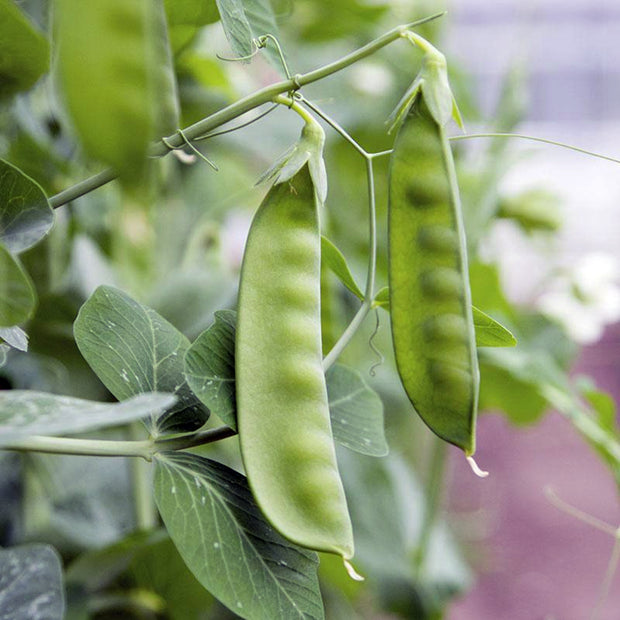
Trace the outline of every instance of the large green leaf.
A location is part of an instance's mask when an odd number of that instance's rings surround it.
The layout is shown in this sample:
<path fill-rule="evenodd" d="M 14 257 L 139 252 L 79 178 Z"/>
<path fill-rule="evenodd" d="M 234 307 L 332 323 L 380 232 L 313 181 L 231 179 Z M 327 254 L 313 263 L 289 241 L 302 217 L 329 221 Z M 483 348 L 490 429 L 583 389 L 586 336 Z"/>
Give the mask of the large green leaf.
<path fill-rule="evenodd" d="M 40 544 L 33 544 L 13 548 L 0 550 L 0 620 L 61 620 L 64 616 L 64 599 L 61 560 L 52 546 Z"/>
<path fill-rule="evenodd" d="M 120 400 L 145 392 L 169 392 L 178 395 L 178 402 L 153 422 L 155 431 L 195 430 L 204 424 L 208 418 L 209 412 L 188 387 L 183 374 L 184 355 L 189 346 L 187 338 L 153 310 L 137 302 L 121 291 L 109 286 L 100 286 L 82 307 L 74 324 L 75 339 L 82 354 L 96 374 L 115 397 Z"/>
<path fill-rule="evenodd" d="M 12 164 L 0 159 L 0 240 L 10 252 L 17 253 L 26 250 L 38 242 L 49 232 L 54 220 L 53 212 L 41 187 Z"/>
<path fill-rule="evenodd" d="M 164 6 L 169 27 L 180 26 L 191 26 L 200 27 L 217 21 L 219 17 L 217 6 L 215 0 L 164 0 Z"/>
<path fill-rule="evenodd" d="M 185 358 L 185 374 L 188 384 L 205 405 L 219 416 L 227 425 L 236 430 L 235 366 L 235 338 L 236 314 L 233 310 L 215 312 L 215 323 L 202 333 L 187 351 Z M 337 364 L 326 375 L 331 421 L 334 440 L 355 451 L 374 456 L 383 456 L 388 451 L 383 428 L 383 408 L 379 396 L 365 382 L 357 371 Z"/>
<path fill-rule="evenodd" d="M 0 100 L 21 91 L 29 89 L 49 68 L 49 45 L 47 40 L 41 33 L 37 31 L 13 0 L 0 0 Z"/>
<path fill-rule="evenodd" d="M 119 403 L 103 403 L 28 390 L 0 390 L 0 445 L 10 443 L 13 439 L 35 435 L 62 435 L 88 431 L 127 423 L 164 410 L 175 400 L 174 396 L 167 394 L 143 394 Z"/>
<path fill-rule="evenodd" d="M 10 327 L 28 320 L 33 314 L 36 304 L 36 294 L 30 278 L 16 258 L 0 243 L 0 327 Z"/>
<path fill-rule="evenodd" d="M 0 328 L 0 341 L 2 341 L 11 347 L 25 352 L 28 348 L 28 335 L 20 327 L 8 327 L 6 328 Z"/>
<path fill-rule="evenodd" d="M 225 310 L 215 312 L 215 321 L 213 325 L 203 332 L 187 351 L 185 357 L 185 376 L 190 387 L 200 400 L 227 425 L 236 430 L 235 366 L 234 359 L 236 315 L 235 311 Z"/>
<path fill-rule="evenodd" d="M 252 620 L 272 620 L 279 618 L 307 620 L 324 618 L 316 572 L 318 560 L 315 554 L 292 544 L 275 532 L 267 523 L 257 507 L 244 477 L 223 465 L 192 454 L 180 453 L 160 453 L 155 460 L 154 491 L 158 508 L 171 537 L 187 565 L 203 586 L 240 617 Z"/>
<path fill-rule="evenodd" d="M 368 386 L 358 371 L 336 363 L 327 371 L 326 375 L 332 430 L 335 439 L 342 445 L 359 453 L 374 456 L 385 456 L 388 452 L 384 431 L 382 402 L 377 393 Z"/>
<path fill-rule="evenodd" d="M 249 56 L 252 52 L 252 31 L 245 13 L 242 0 L 216 0 L 222 24 L 227 38 L 232 49 L 236 56 L 241 57 Z"/>

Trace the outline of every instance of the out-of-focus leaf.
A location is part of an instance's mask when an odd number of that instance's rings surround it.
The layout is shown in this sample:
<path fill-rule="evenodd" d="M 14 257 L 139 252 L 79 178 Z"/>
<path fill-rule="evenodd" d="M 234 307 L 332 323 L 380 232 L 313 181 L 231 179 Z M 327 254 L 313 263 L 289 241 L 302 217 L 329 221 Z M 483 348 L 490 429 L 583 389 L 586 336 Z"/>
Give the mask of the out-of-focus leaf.
<path fill-rule="evenodd" d="M 331 422 L 334 439 L 342 445 L 354 451 L 371 456 L 384 456 L 389 452 L 384 432 L 383 407 L 382 401 L 376 392 L 368 386 L 358 371 L 336 363 L 327 371 L 326 376 Z"/>
<path fill-rule="evenodd" d="M 11 350 L 9 346 L 4 344 L 0 344 L 0 369 L 6 363 L 7 355 L 8 351 Z"/>
<path fill-rule="evenodd" d="M 49 68 L 49 44 L 46 38 L 35 28 L 13 0 L 0 0 L 0 100 L 10 96 L 18 92 L 29 89 Z"/>
<path fill-rule="evenodd" d="M 223 465 L 192 454 L 180 453 L 159 453 L 155 460 L 154 488 L 157 505 L 170 535 L 186 564 L 201 584 L 238 615 L 249 620 L 272 620 L 276 618 L 307 620 L 324 618 L 316 573 L 318 561 L 316 554 L 292 544 L 278 534 L 268 525 L 255 503 L 244 477 Z"/>
<path fill-rule="evenodd" d="M 252 31 L 250 25 L 246 16 L 242 0 L 216 0 L 221 20 L 226 36 L 233 51 L 237 57 L 244 57 L 249 56 L 252 52 Z"/>
<path fill-rule="evenodd" d="M 36 293 L 31 279 L 16 258 L 0 243 L 0 327 L 12 327 L 29 319 L 35 310 L 36 302 Z"/>
<path fill-rule="evenodd" d="M 174 396 L 166 394 L 142 394 L 120 403 L 101 403 L 27 390 L 0 390 L 0 445 L 10 444 L 12 440 L 33 435 L 60 435 L 71 434 L 120 425 L 146 417 L 169 407 L 175 400 Z"/>
<path fill-rule="evenodd" d="M 64 613 L 64 601 L 61 560 L 52 546 L 40 544 L 33 544 L 7 549 L 0 549 L 0 620 L 62 620 Z"/>
<path fill-rule="evenodd" d="M 163 0 L 169 27 L 183 25 L 200 27 L 214 22 L 219 19 L 218 9 L 215 0 Z"/>
<path fill-rule="evenodd" d="M 183 374 L 183 359 L 190 342 L 179 331 L 153 310 L 135 301 L 121 291 L 111 287 L 100 286 L 82 307 L 74 324 L 75 339 L 82 354 L 97 375 L 117 399 L 123 400 L 137 394 L 154 391 L 175 393 L 178 402 L 152 422 L 157 431 L 195 430 L 206 422 L 209 413 L 189 388 Z"/>
<path fill-rule="evenodd" d="M 54 220 L 53 212 L 41 187 L 12 164 L 0 159 L 0 241 L 11 253 L 19 253 L 29 248 L 38 242 L 49 232 Z"/>
<path fill-rule="evenodd" d="M 0 341 L 3 341 L 11 347 L 24 352 L 28 350 L 28 335 L 20 327 L 9 327 L 7 328 L 0 328 Z"/>

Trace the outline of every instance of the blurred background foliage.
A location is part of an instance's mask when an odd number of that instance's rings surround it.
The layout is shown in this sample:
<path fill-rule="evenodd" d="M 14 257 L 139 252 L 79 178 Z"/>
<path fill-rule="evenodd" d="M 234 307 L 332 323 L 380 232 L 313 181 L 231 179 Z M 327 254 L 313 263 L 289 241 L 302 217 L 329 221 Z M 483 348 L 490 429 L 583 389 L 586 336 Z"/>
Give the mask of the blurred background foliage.
<path fill-rule="evenodd" d="M 26 327 L 31 340 L 28 354 L 12 350 L 0 372 L 1 389 L 35 389 L 99 400 L 112 399 L 80 355 L 73 339 L 72 325 L 80 306 L 99 284 L 113 284 L 156 310 L 192 340 L 212 323 L 214 310 L 234 307 L 245 233 L 266 188 L 254 184 L 261 172 L 298 137 L 299 119 L 284 108 L 245 128 L 198 144 L 220 169 L 217 173 L 200 161 L 189 166 L 170 155 L 157 163 L 157 190 L 139 199 L 112 183 L 59 208 L 51 235 L 21 258 L 35 283 L 40 301 L 36 314 Z M 343 361 L 359 369 L 383 399 L 390 456 L 380 460 L 340 451 L 339 462 L 350 502 L 360 571 L 368 578 L 364 584 L 351 583 L 334 557 L 322 556 L 320 573 L 327 615 L 331 619 L 448 618 L 451 600 L 470 589 L 474 580 L 459 539 L 444 519 L 446 450 L 415 417 L 400 385 L 392 362 L 388 314 L 378 309 L 378 332 L 372 315 L 343 354 Z M 53 544 L 64 558 L 69 618 L 201 618 L 217 620 L 236 617 L 208 595 L 189 573 L 164 531 L 136 534 L 130 474 L 123 459 L 0 454 L 0 545 L 7 546 L 35 540 Z M 565 326 L 533 305 L 517 305 L 507 297 L 498 264 L 485 253 L 485 241 L 498 221 L 507 222 L 530 244 L 551 243 L 561 224 L 561 203 L 551 191 L 532 186 L 513 196 L 501 196 L 500 181 L 515 160 L 506 141 L 488 141 L 472 147 L 463 141 L 455 145 L 470 247 L 473 302 L 514 331 L 519 343 L 517 349 L 481 350 L 481 411 L 502 411 L 514 425 L 536 425 L 559 391 L 570 399 L 566 413 L 578 420 L 587 417 L 600 433 L 617 440 L 613 406 L 588 383 L 589 406 L 567 375 L 579 347 Z M 215 2 L 166 1 L 184 127 L 280 77 L 278 64 L 262 52 L 249 64 L 222 61 L 215 55 L 232 56 L 222 31 Z M 400 23 L 409 22 L 442 8 L 434 2 L 339 0 L 272 0 L 280 40 L 293 73 L 306 71 L 341 56 Z M 35 83 L 0 90 L 0 156 L 29 174 L 51 195 L 99 170 L 81 155 L 48 73 Z M 418 71 L 420 56 L 410 45 L 396 43 L 352 67 L 304 89 L 304 94 L 345 127 L 369 152 L 389 149 L 393 138 L 386 133 L 385 120 Z M 364 162 L 352 148 L 326 127 L 329 194 L 323 217 L 324 233 L 343 251 L 359 283 L 365 277 L 368 228 Z M 447 56 L 454 90 L 466 123 L 480 123 L 490 131 L 514 131 L 526 112 L 526 75 L 521 65 L 506 74 L 495 110 L 483 119 L 466 70 L 457 57 Z M 329 349 L 358 307 L 358 301 L 326 270 L 323 283 L 323 344 Z M 379 232 L 378 288 L 387 284 L 386 212 L 387 202 L 387 157 L 376 164 Z M 49 30 L 49 3 L 45 0 L 25 0 L 17 4 L 44 36 Z M 239 469 L 235 439 L 200 450 Z M 445 19 L 427 24 L 419 31 L 441 49 Z M 617 475 L 618 465 L 594 436 L 587 437 Z M 385 360 L 369 374 L 378 358 L 369 346 L 370 338 Z M 568 293 L 578 300 L 581 294 L 573 287 Z"/>

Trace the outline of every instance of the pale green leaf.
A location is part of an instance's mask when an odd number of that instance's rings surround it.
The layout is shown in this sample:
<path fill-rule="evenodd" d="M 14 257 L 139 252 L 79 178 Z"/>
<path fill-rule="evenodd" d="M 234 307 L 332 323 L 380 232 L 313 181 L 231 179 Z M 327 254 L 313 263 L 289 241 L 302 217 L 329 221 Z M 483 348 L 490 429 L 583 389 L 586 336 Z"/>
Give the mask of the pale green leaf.
<path fill-rule="evenodd" d="M 270 0 L 243 0 L 244 9 L 254 38 L 269 34 L 279 39 L 279 30 Z M 283 65 L 273 41 L 269 41 L 266 46 L 265 51 L 267 57 L 275 68 L 279 71 L 281 75 L 285 74 Z"/>
<path fill-rule="evenodd" d="M 110 403 L 96 402 L 70 397 L 28 390 L 0 390 L 0 445 L 10 443 L 13 439 L 35 435 L 63 435 L 84 432 L 128 423 L 162 411 L 172 404 L 176 398 L 169 394 L 143 394 L 119 403 Z"/>
<path fill-rule="evenodd" d="M 374 298 L 373 302 L 373 306 L 382 308 L 389 312 L 390 310 L 390 304 L 389 287 L 382 287 L 377 293 Z"/>
<path fill-rule="evenodd" d="M 9 352 L 10 348 L 9 346 L 4 344 L 0 344 L 0 369 L 6 363 L 7 357 L 7 353 Z"/>
<path fill-rule="evenodd" d="M 481 347 L 513 347 L 518 343 L 512 333 L 491 317 L 474 306 L 472 306 L 473 317 L 476 339 L 476 346 Z"/>
<path fill-rule="evenodd" d="M 100 286 L 82 307 L 74 325 L 75 340 L 83 356 L 104 384 L 119 401 L 144 392 L 169 392 L 177 395 L 178 402 L 153 422 L 157 431 L 186 430 L 195 430 L 204 424 L 208 418 L 209 412 L 192 392 L 187 384 L 183 373 L 184 355 L 190 344 L 185 336 L 152 309 L 137 302 L 121 291 L 109 286 Z"/>
<path fill-rule="evenodd" d="M 34 287 L 30 278 L 16 258 L 0 243 L 0 327 L 12 327 L 29 319 L 33 314 L 36 304 L 36 295 Z"/>
<path fill-rule="evenodd" d="M 252 31 L 250 25 L 246 16 L 242 0 L 216 0 L 221 20 L 226 36 L 233 51 L 237 57 L 245 57 L 250 55 L 253 49 L 252 42 Z"/>
<path fill-rule="evenodd" d="M 343 446 L 360 453 L 372 456 L 385 456 L 388 452 L 384 431 L 383 408 L 382 401 L 376 392 L 368 386 L 358 371 L 336 363 L 327 371 L 326 377 L 332 428 L 334 439 Z"/>
<path fill-rule="evenodd" d="M 52 546 L 40 544 L 32 544 L 6 549 L 0 549 L 0 620 L 62 620 L 65 610 L 61 560 Z"/>
<path fill-rule="evenodd" d="M 277 618 L 308 620 L 324 618 L 316 571 L 319 562 L 315 554 L 290 543 L 269 526 L 257 507 L 244 477 L 221 464 L 189 453 L 159 453 L 155 460 L 154 491 L 159 511 L 172 539 L 188 567 L 204 587 L 240 617 L 251 620 L 273 620 Z"/>
<path fill-rule="evenodd" d="M 24 352 L 28 350 L 28 335 L 20 327 L 9 327 L 7 328 L 0 328 L 0 341 L 2 341 L 11 347 Z"/>
<path fill-rule="evenodd" d="M 49 44 L 46 38 L 35 28 L 13 0 L 0 0 L 0 100 L 21 91 L 29 89 L 49 69 Z"/>
<path fill-rule="evenodd" d="M 361 300 L 364 300 L 364 294 L 356 283 L 354 278 L 343 255 L 337 247 L 326 237 L 321 236 L 321 254 L 322 260 L 327 266 L 339 279 L 345 287 Z"/>
<path fill-rule="evenodd" d="M 226 424 L 236 430 L 235 370 L 234 361 L 236 312 L 228 310 L 215 312 L 215 322 L 197 338 L 187 351 L 185 355 L 185 375 L 189 386 L 199 399 Z"/>
<path fill-rule="evenodd" d="M 41 240 L 51 229 L 54 219 L 53 212 L 41 187 L 33 180 L 10 163 L 0 159 L 0 240 L 8 250 L 14 253 L 19 253 L 31 247 Z"/>

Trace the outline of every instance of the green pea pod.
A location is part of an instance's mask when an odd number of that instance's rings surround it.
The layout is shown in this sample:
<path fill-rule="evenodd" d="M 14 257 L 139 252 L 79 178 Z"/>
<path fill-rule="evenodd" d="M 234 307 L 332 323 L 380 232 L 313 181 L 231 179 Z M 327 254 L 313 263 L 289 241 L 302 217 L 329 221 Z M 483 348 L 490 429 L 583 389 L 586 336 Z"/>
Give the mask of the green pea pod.
<path fill-rule="evenodd" d="M 54 0 L 54 27 L 57 83 L 68 114 L 88 155 L 112 167 L 126 180 L 133 180 L 145 173 L 147 150 L 151 141 L 172 132 L 178 125 L 178 108 L 175 78 L 170 52 L 162 0 Z"/>
<path fill-rule="evenodd" d="M 468 273 L 466 245 L 456 176 L 451 150 L 443 128 L 428 110 L 423 94 L 418 94 L 405 116 L 396 139 L 390 165 L 389 226 L 389 268 L 391 320 L 396 361 L 401 381 L 416 411 L 433 432 L 445 440 L 463 449 L 469 457 L 474 453 L 479 377 Z"/>
<path fill-rule="evenodd" d="M 236 392 L 241 452 L 249 483 L 258 504 L 268 520 L 282 535 L 305 547 L 338 554 L 347 559 L 353 556 L 352 530 L 342 483 L 338 472 L 330 424 L 326 385 L 322 366 L 320 300 L 320 239 L 317 198 L 307 162 L 290 178 L 273 186 L 257 212 L 251 227 L 244 255 L 239 293 L 236 347 Z"/>

